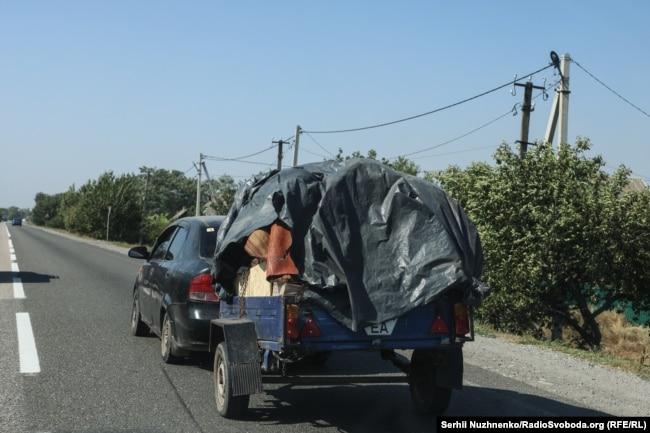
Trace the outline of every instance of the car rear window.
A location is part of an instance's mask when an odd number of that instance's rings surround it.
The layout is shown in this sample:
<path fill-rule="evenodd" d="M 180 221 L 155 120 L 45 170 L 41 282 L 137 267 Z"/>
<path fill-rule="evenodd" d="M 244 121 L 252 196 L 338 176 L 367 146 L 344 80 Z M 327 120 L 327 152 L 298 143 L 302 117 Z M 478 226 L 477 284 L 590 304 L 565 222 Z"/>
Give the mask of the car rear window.
<path fill-rule="evenodd" d="M 213 256 L 215 251 L 216 245 L 216 241 L 218 226 L 211 226 L 207 227 L 203 227 L 201 231 L 200 252 L 201 257 L 207 257 L 209 258 Z"/>

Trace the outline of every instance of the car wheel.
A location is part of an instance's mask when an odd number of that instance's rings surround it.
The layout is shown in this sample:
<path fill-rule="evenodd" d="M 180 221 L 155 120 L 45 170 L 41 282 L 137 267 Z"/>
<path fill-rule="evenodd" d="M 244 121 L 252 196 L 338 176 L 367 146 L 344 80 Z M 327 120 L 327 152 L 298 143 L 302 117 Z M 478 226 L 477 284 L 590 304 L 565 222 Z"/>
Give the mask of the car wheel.
<path fill-rule="evenodd" d="M 149 330 L 146 324 L 142 321 L 140 311 L 139 299 L 138 290 L 134 290 L 132 309 L 130 325 L 130 334 L 133 336 L 144 336 L 148 334 Z"/>
<path fill-rule="evenodd" d="M 214 380 L 215 398 L 217 409 L 220 415 L 226 418 L 237 418 L 242 416 L 248 408 L 250 395 L 232 396 L 232 378 L 229 359 L 225 343 L 221 342 L 217 347 L 214 359 L 214 367 L 213 374 Z"/>
<path fill-rule="evenodd" d="M 416 349 L 413 353 L 411 360 L 411 365 L 409 377 L 409 387 L 412 401 L 417 412 L 424 415 L 442 415 L 447 409 L 450 403 L 452 391 L 451 388 L 442 387 L 437 385 L 435 379 L 436 368 L 434 364 L 431 354 L 427 351 Z"/>
<path fill-rule="evenodd" d="M 172 323 L 167 312 L 165 313 L 161 328 L 161 357 L 165 363 L 176 363 L 179 359 L 174 350 L 173 345 L 174 336 Z"/>

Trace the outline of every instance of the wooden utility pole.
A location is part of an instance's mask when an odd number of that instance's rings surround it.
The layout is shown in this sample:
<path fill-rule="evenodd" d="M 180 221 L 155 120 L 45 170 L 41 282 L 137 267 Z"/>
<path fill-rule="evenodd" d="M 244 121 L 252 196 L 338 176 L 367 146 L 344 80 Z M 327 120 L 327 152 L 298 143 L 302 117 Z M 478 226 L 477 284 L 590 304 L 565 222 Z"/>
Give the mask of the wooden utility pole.
<path fill-rule="evenodd" d="M 521 108 L 522 112 L 522 116 L 520 140 L 515 141 L 520 144 L 520 157 L 524 158 L 529 144 L 536 144 L 529 142 L 529 134 L 530 114 L 534 109 L 532 105 L 532 95 L 533 89 L 539 89 L 543 91 L 545 90 L 545 86 L 535 86 L 530 80 L 524 84 L 518 83 L 513 84 L 516 86 L 525 88 L 523 103 Z"/>
<path fill-rule="evenodd" d="M 276 142 L 278 145 L 277 164 L 277 169 L 280 170 L 282 169 L 283 151 L 283 140 L 279 140 Z"/>
<path fill-rule="evenodd" d="M 283 153 L 283 145 L 288 142 L 281 139 L 280 140 L 276 140 L 272 141 L 273 144 L 277 144 L 278 148 L 277 159 L 277 170 L 281 170 L 282 168 L 282 163 L 284 154 Z"/>
<path fill-rule="evenodd" d="M 298 165 L 298 160 L 299 146 L 300 136 L 302 132 L 300 125 L 297 125 L 296 128 L 295 137 L 294 150 L 293 165 L 294 167 Z"/>

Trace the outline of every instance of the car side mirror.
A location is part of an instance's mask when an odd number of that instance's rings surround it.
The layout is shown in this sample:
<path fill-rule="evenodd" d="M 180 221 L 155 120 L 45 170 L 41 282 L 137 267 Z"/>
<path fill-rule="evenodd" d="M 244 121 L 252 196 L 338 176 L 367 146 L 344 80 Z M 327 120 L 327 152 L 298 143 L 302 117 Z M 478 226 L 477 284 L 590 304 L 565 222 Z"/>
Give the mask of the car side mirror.
<path fill-rule="evenodd" d="M 128 252 L 128 256 L 132 258 L 148 260 L 150 256 L 150 254 L 146 246 L 138 246 L 131 248 Z"/>

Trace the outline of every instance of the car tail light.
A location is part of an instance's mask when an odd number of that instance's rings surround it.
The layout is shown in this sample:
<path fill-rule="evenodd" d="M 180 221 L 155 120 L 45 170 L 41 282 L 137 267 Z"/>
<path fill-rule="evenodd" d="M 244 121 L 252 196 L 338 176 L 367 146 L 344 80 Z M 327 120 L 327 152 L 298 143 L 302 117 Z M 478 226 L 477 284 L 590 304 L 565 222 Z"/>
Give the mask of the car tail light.
<path fill-rule="evenodd" d="M 464 304 L 456 303 L 454 307 L 455 332 L 457 336 L 464 336 L 470 332 L 469 316 L 467 308 Z"/>
<path fill-rule="evenodd" d="M 207 302 L 218 302 L 219 298 L 213 286 L 212 276 L 209 274 L 199 274 L 193 278 L 190 282 L 188 290 L 188 298 L 191 300 Z"/>
<path fill-rule="evenodd" d="M 311 314 L 306 317 L 305 324 L 302 329 L 301 334 L 300 332 L 301 337 L 321 337 L 321 332 L 314 319 Z"/>
<path fill-rule="evenodd" d="M 298 325 L 299 315 L 299 309 L 298 305 L 294 304 L 287 304 L 285 307 L 285 335 L 287 339 L 295 341 L 299 338 L 300 333 Z"/>
<path fill-rule="evenodd" d="M 431 328 L 431 333 L 438 334 L 448 334 L 449 330 L 447 325 L 441 316 L 439 314 L 433 322 Z"/>

